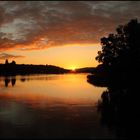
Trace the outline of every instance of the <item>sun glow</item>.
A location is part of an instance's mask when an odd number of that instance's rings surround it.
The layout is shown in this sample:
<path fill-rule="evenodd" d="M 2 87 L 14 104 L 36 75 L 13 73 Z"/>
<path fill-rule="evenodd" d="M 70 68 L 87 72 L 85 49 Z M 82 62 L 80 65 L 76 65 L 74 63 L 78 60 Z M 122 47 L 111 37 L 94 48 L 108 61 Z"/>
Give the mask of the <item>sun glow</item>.
<path fill-rule="evenodd" d="M 51 47 L 47 49 L 43 49 L 31 51 L 24 50 L 15 50 L 17 51 L 9 50 L 4 53 L 9 53 L 15 55 L 26 56 L 24 57 L 23 57 L 15 59 L 16 63 L 19 64 L 34 64 L 39 65 L 37 64 L 44 65 L 49 64 L 72 70 L 79 68 L 86 67 L 96 67 L 97 64 L 98 66 L 98 62 L 93 58 L 97 55 L 97 51 L 98 51 L 102 48 L 98 46 L 78 46 L 66 47 L 63 46 L 59 47 Z M 4 58 L 0 63 L 5 63 L 5 62 Z M 14 59 L 10 59 L 11 62 Z M 56 58 L 58 59 L 53 59 Z M 31 47 L 33 47 L 32 45 Z"/>
<path fill-rule="evenodd" d="M 72 71 L 75 71 L 76 69 L 77 68 L 72 68 Z"/>
<path fill-rule="evenodd" d="M 72 72 L 75 72 L 76 71 L 76 67 L 75 66 L 71 66 L 70 68 Z"/>

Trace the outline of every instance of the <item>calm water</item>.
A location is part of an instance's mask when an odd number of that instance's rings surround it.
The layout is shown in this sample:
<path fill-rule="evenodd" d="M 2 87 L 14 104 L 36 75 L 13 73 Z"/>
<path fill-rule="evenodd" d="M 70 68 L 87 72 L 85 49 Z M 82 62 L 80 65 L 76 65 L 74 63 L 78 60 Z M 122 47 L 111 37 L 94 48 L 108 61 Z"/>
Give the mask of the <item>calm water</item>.
<path fill-rule="evenodd" d="M 95 87 L 87 83 L 86 74 L 66 74 L 62 75 L 40 75 L 28 76 L 4 77 L 0 77 L 0 138 L 115 138 L 114 132 L 105 127 L 100 124 L 100 115 L 97 111 L 96 106 L 98 100 L 99 100 L 102 93 L 106 88 Z"/>

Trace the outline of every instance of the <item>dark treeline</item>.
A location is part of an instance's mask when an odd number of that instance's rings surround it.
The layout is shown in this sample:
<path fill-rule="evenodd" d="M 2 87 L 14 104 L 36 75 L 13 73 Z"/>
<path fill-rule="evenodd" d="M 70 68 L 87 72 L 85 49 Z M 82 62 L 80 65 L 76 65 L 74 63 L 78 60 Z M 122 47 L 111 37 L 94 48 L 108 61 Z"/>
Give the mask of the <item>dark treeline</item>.
<path fill-rule="evenodd" d="M 29 65 L 21 64 L 16 64 L 15 61 L 12 61 L 12 63 L 8 63 L 8 60 L 6 60 L 5 64 L 0 64 L 0 75 L 8 76 L 11 75 L 20 75 L 35 74 L 58 74 L 67 73 L 71 71 L 69 70 L 55 66 L 51 65 L 31 65 L 33 64 Z"/>
<path fill-rule="evenodd" d="M 98 104 L 98 110 L 101 116 L 101 125 L 107 126 L 111 131 L 115 131 L 119 138 L 132 138 L 139 137 L 139 131 L 138 133 L 139 123 L 139 113 L 140 99 L 139 97 L 140 91 L 139 87 L 140 71 L 140 23 L 138 23 L 137 19 L 134 19 L 125 25 L 121 25 L 116 29 L 117 33 L 115 34 L 110 34 L 106 37 L 101 38 L 102 50 L 98 52 L 96 59 L 100 64 L 94 69 L 94 74 L 88 75 L 88 82 L 97 86 L 102 86 L 107 87 L 107 90 L 102 93 L 101 99 Z"/>
<path fill-rule="evenodd" d="M 29 64 L 31 65 L 23 64 L 16 64 L 15 60 L 14 62 L 13 60 L 10 64 L 7 59 L 5 62 L 5 64 L 0 64 L 0 75 L 7 76 L 14 75 L 18 75 L 35 74 L 55 74 L 72 73 L 91 73 L 93 72 L 95 68 L 94 67 L 90 67 L 82 68 L 77 69 L 74 71 L 67 69 L 62 68 L 57 66 L 51 65 L 35 65 Z"/>

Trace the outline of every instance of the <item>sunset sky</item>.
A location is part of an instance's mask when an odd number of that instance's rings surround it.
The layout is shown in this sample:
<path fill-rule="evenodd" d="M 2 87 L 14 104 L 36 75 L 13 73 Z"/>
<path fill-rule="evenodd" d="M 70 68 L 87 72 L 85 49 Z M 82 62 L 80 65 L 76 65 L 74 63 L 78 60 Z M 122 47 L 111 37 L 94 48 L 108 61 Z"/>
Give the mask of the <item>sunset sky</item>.
<path fill-rule="evenodd" d="M 115 33 L 116 26 L 127 23 L 131 19 L 137 18 L 139 22 L 140 18 L 140 1 L 14 1 L 8 2 L 4 1 L 0 1 L 0 63 L 4 63 L 6 58 L 10 61 L 15 60 L 19 64 L 48 64 L 55 65 L 66 68 L 94 67 L 99 63 L 95 59 L 96 54 L 97 56 L 97 51 L 101 49 L 100 38 L 109 34 L 110 33 Z"/>

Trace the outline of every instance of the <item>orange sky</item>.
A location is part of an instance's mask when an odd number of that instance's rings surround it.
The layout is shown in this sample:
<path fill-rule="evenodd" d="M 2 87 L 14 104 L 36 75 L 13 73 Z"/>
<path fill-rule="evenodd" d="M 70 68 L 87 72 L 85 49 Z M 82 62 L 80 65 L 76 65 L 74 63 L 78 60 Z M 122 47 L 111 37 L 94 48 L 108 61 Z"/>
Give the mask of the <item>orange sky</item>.
<path fill-rule="evenodd" d="M 97 66 L 99 62 L 95 61 L 96 53 L 101 49 L 100 40 L 102 37 L 106 36 L 110 33 L 114 33 L 117 26 L 123 24 L 127 23 L 130 19 L 135 18 L 140 19 L 140 2 L 138 1 L 133 2 L 129 1 L 67 1 L 18 1 L 0 1 L 0 63 L 4 63 L 5 59 L 9 59 L 9 61 L 15 60 L 19 64 L 48 64 L 55 65 L 66 68 L 93 67 Z"/>
<path fill-rule="evenodd" d="M 96 61 L 95 60 L 95 56 L 97 55 L 97 51 L 100 49 L 99 44 L 89 44 L 85 45 L 78 45 L 55 47 L 50 48 L 41 50 L 20 51 L 17 51 L 9 50 L 8 53 L 13 54 L 13 53 L 16 54 L 25 56 L 27 57 L 12 58 L 14 57 L 9 58 L 9 62 L 13 60 L 13 58 L 16 62 L 16 63 L 20 64 L 24 63 L 25 64 L 51 64 L 65 68 L 71 69 L 76 68 L 89 67 L 93 67 L 97 66 L 98 62 Z M 5 61 L 3 58 L 2 63 L 6 62 Z"/>

